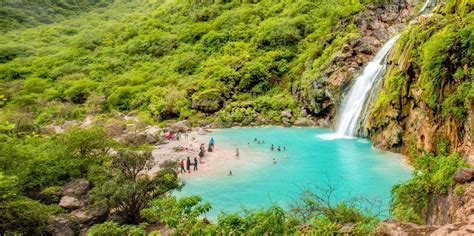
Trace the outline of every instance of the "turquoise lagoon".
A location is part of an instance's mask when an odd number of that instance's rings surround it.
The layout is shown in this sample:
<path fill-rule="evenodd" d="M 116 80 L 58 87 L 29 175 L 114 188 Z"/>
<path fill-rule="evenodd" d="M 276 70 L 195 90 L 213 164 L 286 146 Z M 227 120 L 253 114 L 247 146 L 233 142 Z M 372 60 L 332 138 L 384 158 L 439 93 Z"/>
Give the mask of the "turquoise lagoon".
<path fill-rule="evenodd" d="M 223 145 L 227 148 L 239 148 L 245 156 L 240 159 L 246 163 L 237 169 L 222 165 L 220 174 L 187 179 L 181 192 L 176 193 L 177 197 L 196 194 L 203 196 L 204 201 L 210 202 L 213 208 L 206 216 L 214 220 L 220 212 L 232 212 L 241 210 L 243 206 L 247 208 L 256 208 L 265 207 L 275 204 L 285 207 L 299 196 L 303 189 L 313 187 L 316 183 L 321 184 L 329 181 L 337 186 L 336 199 L 342 199 L 349 196 L 360 195 L 383 202 L 384 208 L 388 209 L 390 198 L 390 190 L 393 185 L 409 178 L 411 171 L 409 167 L 403 164 L 403 156 L 374 149 L 369 140 L 360 138 L 327 140 L 322 137 L 331 130 L 319 128 L 286 128 L 273 127 L 269 128 L 242 128 L 218 129 L 210 135 L 216 140 L 216 145 Z M 286 151 L 276 151 L 277 146 L 286 146 Z M 233 175 L 228 177 L 225 173 L 232 169 Z M 265 142 L 260 144 L 254 141 L 254 137 Z M 275 145 L 275 152 L 270 150 L 271 143 Z M 277 164 L 273 164 L 273 158 L 277 160 Z"/>

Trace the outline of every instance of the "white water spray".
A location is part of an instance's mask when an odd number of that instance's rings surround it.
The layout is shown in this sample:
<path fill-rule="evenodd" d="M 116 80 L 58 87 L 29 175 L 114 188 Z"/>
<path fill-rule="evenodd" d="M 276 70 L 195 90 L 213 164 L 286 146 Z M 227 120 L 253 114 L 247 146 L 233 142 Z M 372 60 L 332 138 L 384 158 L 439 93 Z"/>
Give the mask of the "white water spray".
<path fill-rule="evenodd" d="M 394 44 L 401 35 L 397 35 L 386 42 L 376 55 L 373 60 L 366 65 L 363 71 L 363 74 L 357 78 L 355 83 L 351 88 L 349 92 L 345 97 L 340 112 L 339 111 L 340 116 L 337 123 L 335 134 L 329 134 L 321 136 L 322 138 L 331 139 L 350 137 L 354 136 L 356 133 L 358 121 L 362 110 L 369 93 L 378 80 L 383 77 L 386 66 L 386 56 Z"/>
<path fill-rule="evenodd" d="M 424 13 L 426 9 L 427 9 L 431 2 L 431 0 L 426 0 L 426 1 L 418 13 L 418 15 Z"/>

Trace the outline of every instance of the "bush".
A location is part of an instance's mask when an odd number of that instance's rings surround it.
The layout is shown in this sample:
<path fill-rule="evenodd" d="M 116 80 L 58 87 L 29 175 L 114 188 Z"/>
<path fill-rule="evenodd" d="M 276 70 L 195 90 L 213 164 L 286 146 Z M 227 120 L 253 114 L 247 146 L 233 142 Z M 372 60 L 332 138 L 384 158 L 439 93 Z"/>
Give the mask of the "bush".
<path fill-rule="evenodd" d="M 436 193 L 440 193 L 443 194 L 447 192 L 448 188 L 454 186 L 455 183 L 452 176 L 457 169 L 466 165 L 462 157 L 457 154 L 452 154 L 448 156 L 439 156 L 435 157 L 429 154 L 423 156 L 415 159 L 415 170 L 413 175 L 410 179 L 403 183 L 395 185 L 392 189 L 392 198 L 390 210 L 393 216 L 401 220 L 422 224 L 424 223 L 424 215 L 428 207 L 431 196 Z"/>
<path fill-rule="evenodd" d="M 117 223 L 112 221 L 108 221 L 103 223 L 94 225 L 87 231 L 87 235 L 90 236 L 120 236 L 124 235 L 135 236 L 144 236 L 148 235 L 145 229 L 146 225 L 147 224 L 133 225 L 120 225 Z"/>

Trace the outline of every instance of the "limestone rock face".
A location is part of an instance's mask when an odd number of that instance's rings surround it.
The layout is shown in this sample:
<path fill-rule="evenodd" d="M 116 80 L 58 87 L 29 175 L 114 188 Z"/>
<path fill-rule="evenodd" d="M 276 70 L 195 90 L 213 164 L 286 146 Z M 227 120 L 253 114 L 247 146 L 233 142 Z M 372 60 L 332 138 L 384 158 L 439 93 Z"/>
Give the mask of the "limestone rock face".
<path fill-rule="evenodd" d="M 367 6 L 365 11 L 355 18 L 353 22 L 360 32 L 360 37 L 348 39 L 332 56 L 329 61 L 320 67 L 315 74 L 313 71 L 312 64 L 315 58 L 308 59 L 301 77 L 292 89 L 293 95 L 299 99 L 310 114 L 319 118 L 334 118 L 336 110 L 349 86 L 360 73 L 364 65 L 373 58 L 376 53 L 389 38 L 393 36 L 404 26 L 412 6 L 406 0 L 389 0 L 382 3 L 372 3 Z M 330 37 L 319 43 L 324 44 L 331 44 L 335 38 Z M 347 27 L 343 23 L 340 27 Z"/>

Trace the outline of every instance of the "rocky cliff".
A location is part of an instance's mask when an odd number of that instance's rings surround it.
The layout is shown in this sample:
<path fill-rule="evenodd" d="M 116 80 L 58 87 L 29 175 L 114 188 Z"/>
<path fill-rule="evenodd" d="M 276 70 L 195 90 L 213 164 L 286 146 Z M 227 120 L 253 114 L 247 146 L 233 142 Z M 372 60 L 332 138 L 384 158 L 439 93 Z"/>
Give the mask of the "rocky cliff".
<path fill-rule="evenodd" d="M 353 18 L 351 18 L 333 30 L 334 34 L 321 43 L 321 47 L 325 48 L 329 48 L 333 47 L 338 48 L 328 57 L 328 50 L 322 51 L 316 49 L 314 55 L 307 61 L 299 79 L 293 84 L 293 94 L 300 100 L 311 115 L 327 120 L 333 120 L 336 114 L 338 106 L 342 99 L 344 93 L 353 81 L 361 72 L 364 65 L 371 60 L 378 50 L 382 47 L 383 43 L 403 28 L 410 17 L 410 12 L 412 12 L 412 4 L 405 0 L 389 0 L 376 3 L 368 4 L 365 11 Z M 338 36 L 337 32 L 340 32 L 352 27 L 355 28 L 354 33 L 342 38 Z"/>
<path fill-rule="evenodd" d="M 384 82 L 370 110 L 365 127 L 375 146 L 382 149 L 400 152 L 409 156 L 414 156 L 422 150 L 436 154 L 455 152 L 462 153 L 468 159 L 472 153 L 471 142 L 473 122 L 473 69 L 474 50 L 473 39 L 474 15 L 472 11 L 474 4 L 470 1 L 448 1 L 437 6 L 431 14 L 424 15 L 409 24 L 389 56 Z"/>

